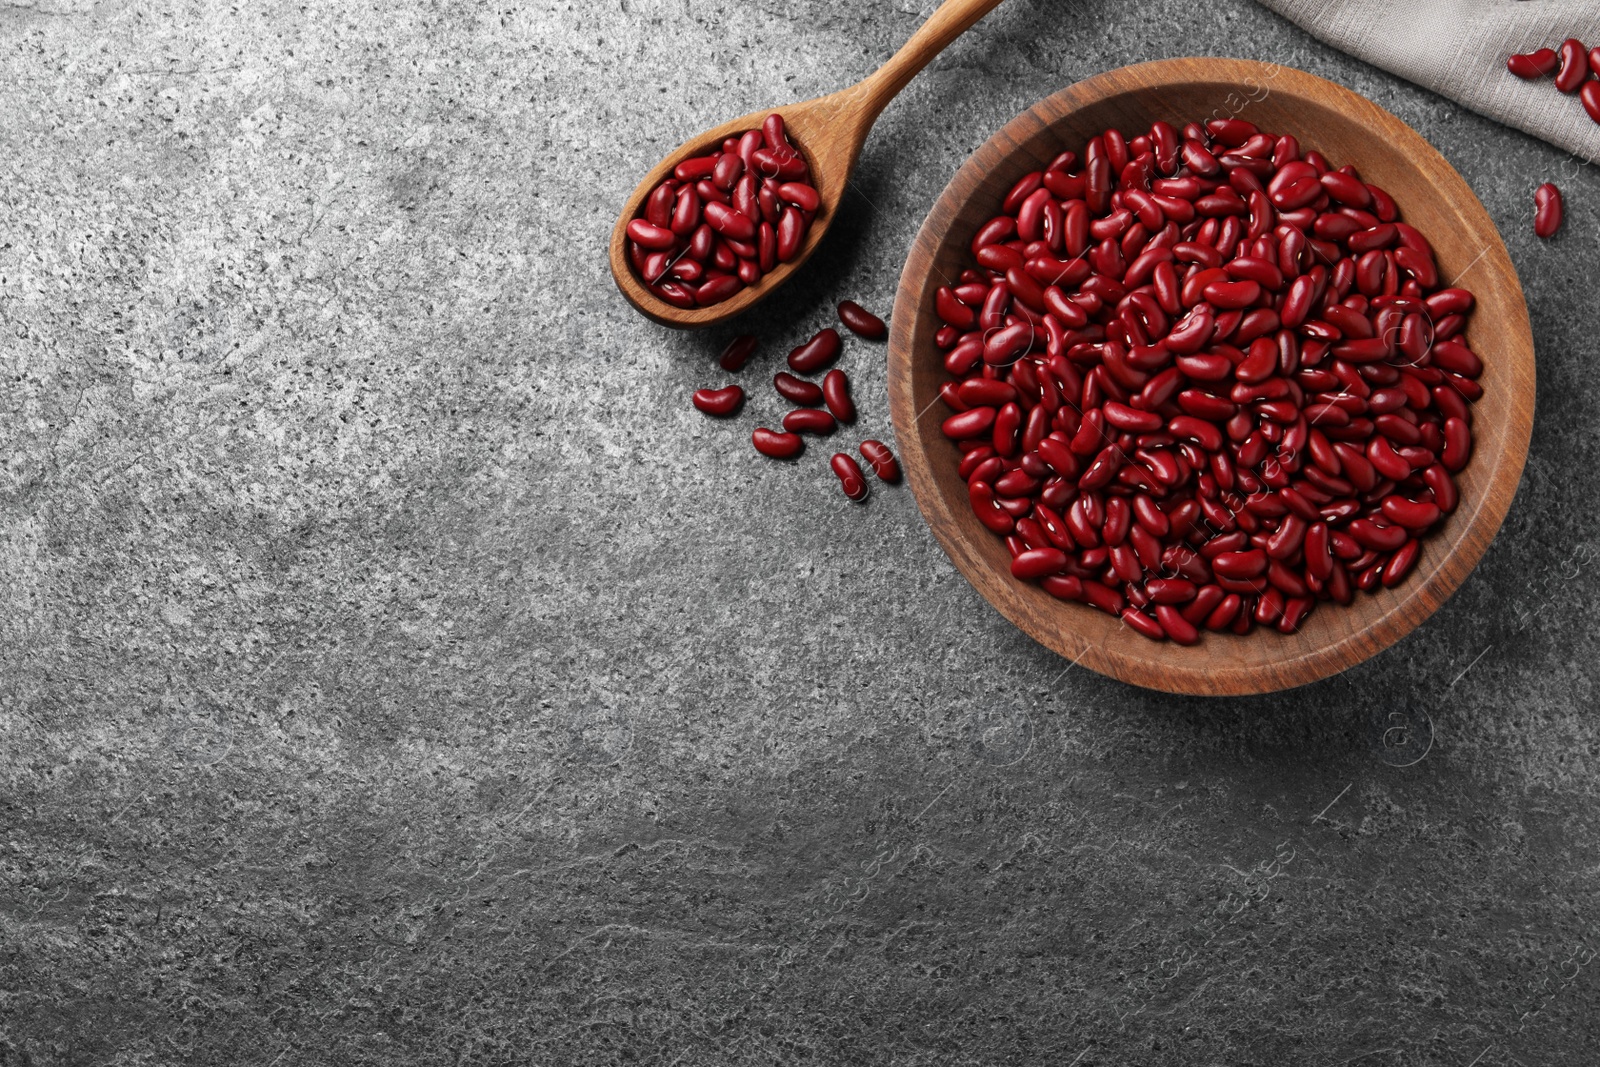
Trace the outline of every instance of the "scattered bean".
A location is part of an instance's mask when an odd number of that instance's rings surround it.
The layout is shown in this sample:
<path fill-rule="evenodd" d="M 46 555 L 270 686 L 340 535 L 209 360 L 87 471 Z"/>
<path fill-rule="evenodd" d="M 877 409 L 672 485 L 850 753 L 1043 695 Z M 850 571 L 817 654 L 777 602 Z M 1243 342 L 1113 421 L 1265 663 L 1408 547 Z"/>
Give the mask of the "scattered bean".
<path fill-rule="evenodd" d="M 785 459 L 792 458 L 800 454 L 804 448 L 804 440 L 792 432 L 776 432 L 763 427 L 755 430 L 752 435 L 752 442 L 756 450 L 762 454 L 772 458 Z"/>
<path fill-rule="evenodd" d="M 1567 38 L 1558 50 L 1559 65 L 1555 80 L 1555 86 L 1562 93 L 1571 94 L 1577 92 L 1589 76 L 1590 70 L 1586 50 L 1582 42 L 1574 38 Z"/>
<path fill-rule="evenodd" d="M 809 340 L 789 353 L 788 364 L 794 370 L 800 373 L 813 373 L 832 363 L 838 356 L 842 347 L 841 338 L 837 331 L 830 327 L 821 330 Z"/>
<path fill-rule="evenodd" d="M 856 409 L 850 394 L 849 382 L 844 370 L 834 369 L 825 374 L 822 386 L 822 393 L 828 409 L 839 422 L 846 423 L 854 422 L 856 417 Z"/>
<path fill-rule="evenodd" d="M 693 394 L 692 401 L 695 407 L 706 414 L 718 417 L 728 417 L 737 412 L 744 399 L 744 391 L 739 385 L 731 385 L 718 389 L 700 389 Z"/>
<path fill-rule="evenodd" d="M 786 372 L 779 372 L 774 379 L 774 387 L 781 396 L 795 404 L 805 406 L 815 406 L 821 404 L 824 399 L 823 390 L 816 384 L 796 377 Z"/>
<path fill-rule="evenodd" d="M 791 433 L 810 433 L 820 435 L 832 434 L 837 426 L 837 421 L 829 412 L 814 408 L 797 408 L 786 414 L 782 421 L 784 430 Z"/>
<path fill-rule="evenodd" d="M 1545 239 L 1552 238 L 1560 230 L 1564 216 L 1563 196 L 1553 183 L 1544 183 L 1535 190 L 1534 197 L 1536 210 L 1534 227 L 1536 235 Z"/>
<path fill-rule="evenodd" d="M 1560 64 L 1560 58 L 1554 49 L 1544 48 L 1528 54 L 1515 54 L 1508 59 L 1508 68 L 1514 75 L 1525 80 L 1534 80 L 1554 74 Z"/>
<path fill-rule="evenodd" d="M 831 468 L 840 481 L 842 489 L 846 496 L 853 501 L 859 502 L 865 499 L 868 494 L 868 486 L 859 466 L 851 455 L 845 453 L 835 453 L 830 460 Z"/>
<path fill-rule="evenodd" d="M 871 466 L 879 479 L 887 483 L 899 482 L 901 475 L 900 468 L 891 450 L 884 443 L 874 440 L 866 440 L 861 443 L 859 447 L 861 453 Z"/>
<path fill-rule="evenodd" d="M 842 323 L 853 332 L 867 340 L 881 340 L 887 335 L 887 326 L 881 318 L 869 312 L 860 305 L 847 299 L 838 305 L 838 314 Z"/>
<path fill-rule="evenodd" d="M 752 334 L 742 334 L 732 339 L 719 357 L 719 364 L 726 372 L 736 372 L 743 368 L 758 347 L 758 338 Z"/>

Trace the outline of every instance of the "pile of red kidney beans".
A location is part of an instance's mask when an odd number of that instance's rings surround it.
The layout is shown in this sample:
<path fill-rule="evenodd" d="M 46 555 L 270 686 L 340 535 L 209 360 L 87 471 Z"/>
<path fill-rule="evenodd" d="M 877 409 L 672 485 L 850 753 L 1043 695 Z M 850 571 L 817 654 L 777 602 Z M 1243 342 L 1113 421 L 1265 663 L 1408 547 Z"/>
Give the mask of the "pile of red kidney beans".
<path fill-rule="evenodd" d="M 1130 140 L 1112 129 L 1019 180 L 971 242 L 972 265 L 935 296 L 945 369 L 943 432 L 954 442 L 974 513 L 1009 548 L 1013 576 L 1120 617 L 1141 635 L 1192 645 L 1205 629 L 1245 634 L 1260 624 L 1293 634 L 1321 601 L 1349 604 L 1358 592 L 1399 585 L 1415 566 L 1423 539 L 1459 504 L 1454 477 L 1470 459 L 1472 410 L 1483 365 L 1464 337 L 1473 295 L 1442 280 L 1428 238 L 1404 222 L 1389 194 L 1295 142 L 1233 117 L 1180 129 L 1161 122 Z"/>
<path fill-rule="evenodd" d="M 629 221 L 627 250 L 633 267 L 653 294 L 676 307 L 687 309 L 712 305 L 730 298 L 797 254 L 821 202 L 803 155 L 788 139 L 781 116 L 773 113 L 756 129 L 725 140 L 718 150 L 683 161 L 646 199 L 642 216 Z"/>
<path fill-rule="evenodd" d="M 857 413 L 846 372 L 832 366 L 844 347 L 838 331 L 828 326 L 789 353 L 787 362 L 791 372 L 778 372 L 773 383 L 776 392 L 795 407 L 783 417 L 781 432 L 758 426 L 752 434 L 752 447 L 767 457 L 784 460 L 798 457 L 806 450 L 803 435 L 829 436 L 842 424 L 854 423 Z M 737 414 L 746 396 L 743 387 L 734 384 L 719 388 L 695 391 L 692 404 L 707 415 L 725 418 Z M 860 503 L 869 495 L 868 484 L 855 458 L 845 451 L 833 454 L 829 463 L 847 498 Z M 843 301 L 837 309 L 841 322 L 857 335 L 870 340 L 881 340 L 888 334 L 885 322 L 852 301 Z M 858 449 L 881 482 L 898 482 L 901 472 L 890 448 L 878 440 L 862 440 Z M 722 354 L 719 365 L 731 374 L 740 371 L 758 348 L 758 338 L 747 333 L 733 339 Z M 825 371 L 820 384 L 802 377 Z"/>

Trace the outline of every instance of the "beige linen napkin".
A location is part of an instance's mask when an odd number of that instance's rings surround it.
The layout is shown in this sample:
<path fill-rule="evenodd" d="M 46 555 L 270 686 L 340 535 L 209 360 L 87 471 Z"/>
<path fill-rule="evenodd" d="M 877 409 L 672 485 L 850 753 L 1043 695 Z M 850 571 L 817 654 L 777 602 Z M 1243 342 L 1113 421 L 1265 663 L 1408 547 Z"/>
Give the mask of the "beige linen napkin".
<path fill-rule="evenodd" d="M 1550 79 L 1527 83 L 1507 72 L 1507 56 L 1544 47 L 1557 48 L 1566 37 L 1577 37 L 1592 48 L 1600 44 L 1600 0 L 1260 0 L 1265 5 L 1336 48 L 1443 95 L 1479 113 L 1525 131 L 1592 162 L 1600 162 L 1600 127 L 1591 120 L 1576 97 L 1559 93 Z"/>

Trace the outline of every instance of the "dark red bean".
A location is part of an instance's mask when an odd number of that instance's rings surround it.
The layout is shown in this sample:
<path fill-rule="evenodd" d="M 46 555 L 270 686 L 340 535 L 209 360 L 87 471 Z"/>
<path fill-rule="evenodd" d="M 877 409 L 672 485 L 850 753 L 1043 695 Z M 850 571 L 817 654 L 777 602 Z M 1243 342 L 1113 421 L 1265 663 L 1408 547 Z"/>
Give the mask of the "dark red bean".
<path fill-rule="evenodd" d="M 744 282 L 736 276 L 729 274 L 707 280 L 694 290 L 695 301 L 701 306 L 708 306 L 723 301 L 744 288 Z"/>
<path fill-rule="evenodd" d="M 1433 503 L 1412 501 L 1400 496 L 1391 495 L 1384 498 L 1381 508 L 1383 515 L 1395 524 L 1417 532 L 1425 531 L 1435 524 L 1441 517 L 1440 509 Z"/>
<path fill-rule="evenodd" d="M 1014 577 L 1023 580 L 1036 580 L 1062 572 L 1068 566 L 1068 558 L 1065 552 L 1055 547 L 1041 547 L 1024 551 L 1011 561 L 1011 572 Z"/>
<path fill-rule="evenodd" d="M 758 347 L 758 338 L 752 334 L 743 334 L 733 338 L 723 351 L 719 359 L 719 364 L 725 371 L 736 372 L 743 368 Z"/>
<path fill-rule="evenodd" d="M 663 282 L 651 287 L 653 293 L 667 302 L 681 308 L 693 308 L 697 306 L 694 293 L 676 282 Z"/>
<path fill-rule="evenodd" d="M 830 466 L 841 483 L 841 487 L 846 496 L 853 501 L 860 502 L 868 496 L 868 486 L 860 468 L 852 456 L 846 453 L 835 453 L 830 460 Z"/>
<path fill-rule="evenodd" d="M 1023 418 L 1020 406 L 1015 403 L 1009 403 L 1002 406 L 995 415 L 992 438 L 996 452 L 1003 456 L 1010 456 L 1016 453 Z"/>
<path fill-rule="evenodd" d="M 1204 290 L 1205 298 L 1217 307 L 1232 309 L 1244 308 L 1252 305 L 1261 297 L 1262 287 L 1258 282 L 1252 281 L 1228 282 L 1219 281 L 1207 285 Z"/>
<path fill-rule="evenodd" d="M 1155 619 L 1133 608 L 1127 608 L 1120 613 L 1120 617 L 1131 629 L 1153 640 L 1164 640 L 1167 636 L 1162 624 Z"/>
<path fill-rule="evenodd" d="M 796 434 L 789 432 L 778 432 L 763 428 L 757 428 L 752 435 L 752 443 L 757 451 L 772 458 L 785 459 L 792 458 L 800 454 L 804 448 L 804 441 Z"/>
<path fill-rule="evenodd" d="M 808 224 L 804 214 L 792 208 L 783 210 L 776 228 L 777 247 L 776 251 L 779 262 L 786 263 L 793 259 L 800 249 Z"/>
<path fill-rule="evenodd" d="M 1197 627 L 1184 617 L 1178 609 L 1166 604 L 1158 604 L 1155 608 L 1156 617 L 1160 627 L 1164 634 L 1180 645 L 1197 645 L 1200 637 Z"/>
<path fill-rule="evenodd" d="M 637 218 L 630 221 L 627 227 L 627 234 L 630 239 L 646 249 L 665 250 L 673 248 L 679 238 L 671 229 L 653 225 L 643 218 Z"/>
<path fill-rule="evenodd" d="M 1276 626 L 1280 633 L 1292 634 L 1298 631 L 1306 616 L 1314 609 L 1315 601 L 1309 597 L 1287 597 Z"/>
<path fill-rule="evenodd" d="M 883 320 L 869 312 L 855 302 L 847 300 L 840 303 L 837 310 L 842 323 L 857 335 L 869 340 L 881 340 L 887 335 L 887 327 Z"/>
<path fill-rule="evenodd" d="M 673 210 L 679 186 L 675 180 L 669 179 L 656 187 L 646 200 L 644 219 L 653 226 L 660 228 L 669 227 L 673 216 Z"/>
<path fill-rule="evenodd" d="M 1447 471 L 1457 473 L 1464 468 L 1471 454 L 1472 441 L 1470 428 L 1464 419 L 1457 417 L 1451 417 L 1445 420 L 1443 431 L 1443 449 L 1439 458 Z"/>
<path fill-rule="evenodd" d="M 1600 123 L 1600 81 L 1588 81 L 1580 88 L 1580 100 L 1586 112 L 1594 122 Z"/>
<path fill-rule="evenodd" d="M 815 406 L 824 402 L 824 394 L 822 388 L 814 383 L 796 377 L 786 372 L 779 372 L 774 379 L 774 387 L 781 396 L 795 404 L 806 406 Z"/>
<path fill-rule="evenodd" d="M 956 440 L 974 438 L 987 433 L 994 425 L 996 414 L 995 407 L 975 407 L 947 418 L 943 421 L 941 429 L 946 436 Z"/>
<path fill-rule="evenodd" d="M 1259 549 L 1254 549 L 1247 551 L 1222 553 L 1212 560 L 1212 565 L 1218 575 L 1235 580 L 1245 580 L 1257 578 L 1266 573 L 1269 561 L 1267 554 Z"/>
<path fill-rule="evenodd" d="M 831 434 L 837 427 L 837 421 L 829 412 L 814 408 L 797 408 L 786 414 L 782 421 L 783 429 L 790 433 L 810 433 L 820 435 Z"/>
<path fill-rule="evenodd" d="M 856 409 L 850 394 L 848 378 L 842 370 L 832 369 L 825 375 L 821 390 L 828 409 L 839 422 L 846 423 L 854 422 L 856 417 Z"/>
<path fill-rule="evenodd" d="M 786 203 L 791 204 L 806 212 L 816 212 L 820 205 L 820 198 L 816 189 L 810 185 L 802 182 L 786 182 L 776 185 L 775 192 L 779 199 Z"/>
<path fill-rule="evenodd" d="M 897 483 L 902 475 L 898 463 L 889 447 L 881 442 L 869 439 L 860 444 L 859 449 L 862 455 L 868 462 L 879 479 L 887 483 Z"/>
<path fill-rule="evenodd" d="M 1015 521 L 1007 511 L 1000 507 L 996 501 L 993 489 L 989 484 L 979 480 L 974 480 L 968 483 L 969 499 L 975 514 L 983 524 L 993 532 L 1003 536 L 1010 533 L 1015 527 Z"/>
<path fill-rule="evenodd" d="M 730 207 L 711 200 L 704 205 L 704 218 L 714 231 L 726 238 L 741 241 L 748 241 L 755 237 L 756 225 L 754 220 Z"/>
<path fill-rule="evenodd" d="M 692 401 L 695 407 L 706 414 L 718 417 L 727 417 L 737 412 L 744 399 L 744 391 L 739 385 L 731 385 L 718 389 L 699 389 L 693 394 Z"/>
<path fill-rule="evenodd" d="M 801 373 L 813 373 L 833 362 L 839 355 L 842 345 L 842 341 L 838 332 L 830 327 L 821 330 L 805 343 L 791 351 L 788 356 L 788 364 L 794 370 Z"/>
<path fill-rule="evenodd" d="M 1387 588 L 1391 588 L 1399 584 L 1413 569 L 1420 553 L 1420 542 L 1414 538 L 1406 542 L 1389 560 L 1383 567 L 1381 574 L 1381 583 Z"/>
<path fill-rule="evenodd" d="M 1561 60 L 1556 51 L 1547 47 L 1528 54 L 1517 54 L 1510 57 L 1507 65 L 1511 73 L 1525 80 L 1533 80 L 1551 75 L 1559 68 Z"/>
<path fill-rule="evenodd" d="M 1537 236 L 1546 239 L 1553 237 L 1561 227 L 1564 215 L 1563 195 L 1553 183 L 1544 183 L 1537 188 L 1534 195 L 1536 210 L 1534 227 Z"/>
<path fill-rule="evenodd" d="M 1558 49 L 1559 65 L 1555 80 L 1555 86 L 1560 92 L 1569 94 L 1577 92 L 1591 74 L 1586 49 L 1582 42 L 1574 38 L 1567 38 Z"/>

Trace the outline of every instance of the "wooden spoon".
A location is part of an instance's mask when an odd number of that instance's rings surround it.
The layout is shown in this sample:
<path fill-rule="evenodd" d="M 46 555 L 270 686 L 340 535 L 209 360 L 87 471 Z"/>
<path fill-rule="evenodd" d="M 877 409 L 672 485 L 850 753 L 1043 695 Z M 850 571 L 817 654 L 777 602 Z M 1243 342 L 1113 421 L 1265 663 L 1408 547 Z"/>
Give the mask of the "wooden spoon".
<path fill-rule="evenodd" d="M 871 76 L 842 91 L 803 102 L 756 111 L 706 131 L 679 146 L 648 173 L 627 200 L 614 229 L 610 245 L 611 270 L 621 292 L 640 312 L 658 323 L 677 328 L 699 328 L 718 323 L 742 313 L 783 284 L 810 257 L 830 227 L 870 129 L 883 109 L 928 62 L 1002 0 L 946 0 L 923 24 L 900 51 Z M 760 127 L 763 119 L 774 112 L 782 116 L 789 136 L 806 157 L 821 205 L 796 255 L 727 300 L 703 308 L 681 309 L 654 296 L 634 272 L 627 253 L 626 224 L 639 215 L 647 195 L 684 159 L 709 153 L 729 136 Z"/>

